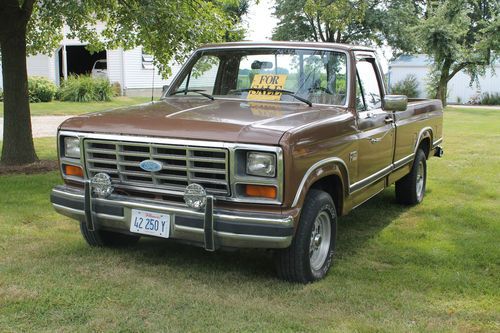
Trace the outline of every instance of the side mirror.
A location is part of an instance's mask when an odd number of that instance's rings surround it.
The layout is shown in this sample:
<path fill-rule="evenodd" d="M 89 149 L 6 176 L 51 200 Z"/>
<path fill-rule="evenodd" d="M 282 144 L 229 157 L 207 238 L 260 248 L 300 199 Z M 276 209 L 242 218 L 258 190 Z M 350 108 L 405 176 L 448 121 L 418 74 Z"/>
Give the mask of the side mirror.
<path fill-rule="evenodd" d="M 163 85 L 162 89 L 162 93 L 164 93 L 168 90 L 169 86 L 170 85 Z"/>
<path fill-rule="evenodd" d="M 383 110 L 388 111 L 405 111 L 407 108 L 408 100 L 407 96 L 403 95 L 385 95 L 384 99 L 383 100 Z"/>

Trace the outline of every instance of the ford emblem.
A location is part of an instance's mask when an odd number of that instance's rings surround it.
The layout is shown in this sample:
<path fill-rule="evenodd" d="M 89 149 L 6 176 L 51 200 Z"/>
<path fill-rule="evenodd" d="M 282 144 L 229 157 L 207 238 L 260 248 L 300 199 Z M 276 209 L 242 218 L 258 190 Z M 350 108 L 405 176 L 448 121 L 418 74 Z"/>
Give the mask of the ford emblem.
<path fill-rule="evenodd" d="M 141 161 L 139 165 L 141 169 L 142 169 L 149 172 L 156 172 L 161 170 L 162 168 L 162 163 L 158 161 L 152 160 L 143 160 L 145 161 Z"/>

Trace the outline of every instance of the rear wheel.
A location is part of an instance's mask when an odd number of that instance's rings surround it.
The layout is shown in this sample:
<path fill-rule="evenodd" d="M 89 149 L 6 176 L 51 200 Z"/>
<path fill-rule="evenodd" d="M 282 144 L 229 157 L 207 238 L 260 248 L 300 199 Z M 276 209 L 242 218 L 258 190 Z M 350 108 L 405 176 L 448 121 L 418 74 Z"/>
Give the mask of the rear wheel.
<path fill-rule="evenodd" d="M 141 236 L 130 235 L 124 234 L 108 231 L 102 230 L 98 230 L 90 231 L 87 226 L 86 222 L 80 222 L 80 230 L 82 235 L 85 240 L 90 246 L 107 247 L 121 247 L 133 245 L 138 242 Z"/>
<path fill-rule="evenodd" d="M 415 158 L 412 168 L 410 173 L 396 182 L 396 198 L 399 203 L 410 205 L 418 204 L 422 201 L 425 194 L 427 173 L 426 162 L 426 156 L 422 149 L 418 149 Z"/>
<path fill-rule="evenodd" d="M 282 279 L 293 282 L 306 283 L 322 279 L 327 273 L 331 266 L 336 241 L 337 219 L 336 211 L 332 198 L 328 193 L 318 190 L 311 190 L 306 198 L 297 231 L 290 247 L 286 249 L 280 250 L 275 252 L 275 261 L 278 275 Z"/>

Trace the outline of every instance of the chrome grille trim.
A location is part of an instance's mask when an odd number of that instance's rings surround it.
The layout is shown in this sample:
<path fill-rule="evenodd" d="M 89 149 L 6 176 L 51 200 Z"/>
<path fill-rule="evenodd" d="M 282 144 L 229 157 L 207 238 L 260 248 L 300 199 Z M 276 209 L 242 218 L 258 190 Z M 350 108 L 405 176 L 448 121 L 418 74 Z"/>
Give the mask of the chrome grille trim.
<path fill-rule="evenodd" d="M 122 185 L 128 185 L 154 188 L 158 190 L 163 190 L 181 195 L 184 191 L 186 186 L 192 183 L 197 183 L 205 187 L 208 193 L 221 196 L 230 196 L 229 173 L 229 154 L 227 148 L 218 148 L 138 142 L 107 140 L 88 138 L 84 140 L 85 165 L 89 178 L 97 173 L 104 172 L 109 174 L 118 188 Z M 140 162 L 148 159 L 153 159 L 163 164 L 162 170 L 155 172 L 144 171 L 139 166 Z"/>

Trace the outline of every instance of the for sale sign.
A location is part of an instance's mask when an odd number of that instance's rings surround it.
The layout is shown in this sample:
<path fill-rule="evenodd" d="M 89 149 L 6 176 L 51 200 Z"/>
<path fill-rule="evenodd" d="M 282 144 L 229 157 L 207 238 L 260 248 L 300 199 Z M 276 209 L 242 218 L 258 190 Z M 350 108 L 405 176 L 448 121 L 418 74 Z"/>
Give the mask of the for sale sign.
<path fill-rule="evenodd" d="M 262 89 L 276 90 L 276 89 L 280 90 L 284 89 L 284 87 L 287 76 L 286 74 L 256 74 L 253 79 L 252 83 L 251 88 Z M 248 94 L 248 99 L 257 100 L 280 100 L 282 94 L 278 92 L 266 91 L 250 90 Z"/>

